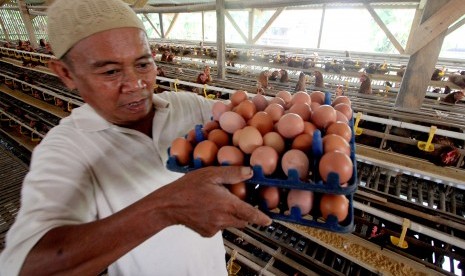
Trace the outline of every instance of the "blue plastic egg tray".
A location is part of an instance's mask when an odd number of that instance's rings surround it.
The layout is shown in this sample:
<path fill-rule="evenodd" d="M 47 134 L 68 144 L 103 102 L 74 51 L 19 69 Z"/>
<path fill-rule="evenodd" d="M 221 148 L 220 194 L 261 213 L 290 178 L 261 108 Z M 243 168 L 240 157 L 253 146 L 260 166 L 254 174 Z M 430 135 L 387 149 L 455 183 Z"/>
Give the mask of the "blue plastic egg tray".
<path fill-rule="evenodd" d="M 308 181 L 304 181 L 300 179 L 296 170 L 290 169 L 287 176 L 281 169 L 269 176 L 265 176 L 260 166 L 253 166 L 253 177 L 246 181 L 247 185 L 247 196 L 246 201 L 258 207 L 273 219 L 323 229 L 334 232 L 346 233 L 354 231 L 354 224 L 353 195 L 358 187 L 357 178 L 357 167 L 355 155 L 355 138 L 353 128 L 354 119 L 348 121 L 352 131 L 352 137 L 350 143 L 351 151 L 350 158 L 353 164 L 353 174 L 346 187 L 340 186 L 338 173 L 330 173 L 326 182 L 322 180 L 318 172 L 318 166 L 320 158 L 323 154 L 322 135 L 321 131 L 317 130 L 314 132 L 311 152 L 307 152 L 312 167 L 310 171 L 312 172 Z M 276 210 L 269 210 L 266 205 L 266 202 L 260 198 L 257 191 L 260 186 L 274 186 L 279 188 L 285 196 L 290 189 L 295 189 L 313 191 L 316 199 L 310 215 L 302 216 L 299 207 L 286 208 L 286 197 L 281 197 L 280 204 Z M 336 194 L 345 195 L 349 201 L 349 208 L 347 217 L 344 221 L 338 222 L 335 216 L 329 215 L 325 221 L 320 218 L 319 209 L 314 206 L 319 206 L 319 194 Z M 168 149 L 168 155 L 167 168 L 172 171 L 184 173 L 204 167 L 199 159 L 194 159 L 189 165 L 183 166 L 178 165 L 175 157 L 170 155 L 170 149 Z M 198 142 L 205 140 L 202 130 L 202 125 L 195 125 L 195 137 Z M 246 155 L 244 164 L 248 164 L 248 159 L 251 156 Z M 228 165 L 226 164 L 216 164 L 219 165 Z"/>

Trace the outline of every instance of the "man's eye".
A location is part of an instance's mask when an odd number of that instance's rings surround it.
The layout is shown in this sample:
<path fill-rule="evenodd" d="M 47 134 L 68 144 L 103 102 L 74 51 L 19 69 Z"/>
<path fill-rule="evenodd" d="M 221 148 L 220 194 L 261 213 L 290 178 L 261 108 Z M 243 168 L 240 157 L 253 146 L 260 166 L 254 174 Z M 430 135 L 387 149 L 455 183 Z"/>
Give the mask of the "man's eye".
<path fill-rule="evenodd" d="M 113 75 L 117 73 L 119 71 L 117 70 L 107 70 L 109 71 L 105 71 L 104 74 L 107 75 Z"/>

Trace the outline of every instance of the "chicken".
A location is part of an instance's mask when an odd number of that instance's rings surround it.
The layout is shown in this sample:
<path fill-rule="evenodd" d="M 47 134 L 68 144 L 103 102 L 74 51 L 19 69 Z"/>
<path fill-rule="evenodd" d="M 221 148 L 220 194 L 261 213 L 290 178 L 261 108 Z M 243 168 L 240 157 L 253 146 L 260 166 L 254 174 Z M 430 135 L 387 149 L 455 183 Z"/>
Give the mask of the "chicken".
<path fill-rule="evenodd" d="M 261 88 L 265 89 L 270 88 L 268 82 L 268 78 L 269 78 L 271 74 L 269 70 L 265 70 L 260 73 L 258 77 L 258 87 Z"/>
<path fill-rule="evenodd" d="M 299 78 L 298 81 L 294 90 L 295 92 L 302 91 L 306 91 L 306 76 L 304 72 L 302 72 L 299 74 Z"/>
<path fill-rule="evenodd" d="M 461 100 L 465 97 L 465 93 L 462 91 L 457 91 L 450 93 L 445 97 L 441 100 L 446 103 L 450 103 L 455 104 Z"/>
<path fill-rule="evenodd" d="M 439 81 L 443 80 L 444 74 L 445 74 L 444 69 L 438 69 L 436 68 L 433 73 L 431 79 L 431 80 L 435 81 Z"/>
<path fill-rule="evenodd" d="M 286 70 L 282 69 L 281 68 L 280 73 L 281 76 L 279 81 L 282 83 L 285 83 L 289 81 L 288 72 Z"/>
<path fill-rule="evenodd" d="M 463 74 L 457 75 L 459 74 L 454 74 L 449 76 L 448 81 L 449 81 L 455 84 L 463 89 L 464 87 L 465 89 L 465 75 Z"/>
<path fill-rule="evenodd" d="M 324 88 L 325 87 L 323 79 L 323 76 L 321 72 L 319 71 L 314 71 L 315 79 L 315 87 L 320 87 Z"/>
<path fill-rule="evenodd" d="M 281 76 L 280 77 L 280 72 L 277 70 L 276 70 L 272 72 L 269 78 L 269 80 L 273 81 L 277 81 Z"/>
<path fill-rule="evenodd" d="M 341 73 L 342 69 L 343 68 L 341 64 L 339 64 L 337 60 L 333 60 L 332 62 L 326 62 L 324 68 L 325 71 L 328 72 L 332 71 L 338 74 Z"/>
<path fill-rule="evenodd" d="M 371 81 L 371 80 L 367 74 L 362 74 L 360 78 L 361 84 L 358 92 L 364 94 L 372 94 Z"/>

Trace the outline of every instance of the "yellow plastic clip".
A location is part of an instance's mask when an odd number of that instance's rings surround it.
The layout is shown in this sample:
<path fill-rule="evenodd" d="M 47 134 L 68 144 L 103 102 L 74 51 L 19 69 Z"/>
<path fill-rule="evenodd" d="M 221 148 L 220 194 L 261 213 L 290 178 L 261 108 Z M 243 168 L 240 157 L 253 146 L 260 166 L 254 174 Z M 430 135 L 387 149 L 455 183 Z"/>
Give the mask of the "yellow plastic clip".
<path fill-rule="evenodd" d="M 205 99 L 206 98 L 208 98 L 207 91 L 206 93 L 207 84 L 204 84 L 203 91 Z"/>
<path fill-rule="evenodd" d="M 419 149 L 425 151 L 430 152 L 434 151 L 434 144 L 431 143 L 434 136 L 437 130 L 437 127 L 433 125 L 434 126 L 431 126 L 428 139 L 426 142 L 420 141 L 419 141 L 417 145 Z"/>
<path fill-rule="evenodd" d="M 67 106 L 68 112 L 71 112 L 73 108 L 71 103 L 69 101 Z"/>
<path fill-rule="evenodd" d="M 179 81 L 179 79 L 175 79 L 174 84 L 175 92 L 178 92 L 177 85 Z"/>
<path fill-rule="evenodd" d="M 241 268 L 241 266 L 234 262 L 236 258 L 237 253 L 238 254 L 237 250 L 234 249 L 231 255 L 230 259 L 227 264 L 228 276 L 237 275 Z"/>
<path fill-rule="evenodd" d="M 362 117 L 362 113 L 360 112 L 358 112 L 356 116 L 356 120 L 354 125 L 354 129 L 355 135 L 361 135 L 363 132 L 363 128 L 359 128 L 358 126 L 360 121 Z"/>
<path fill-rule="evenodd" d="M 347 80 L 345 83 L 346 90 L 347 92 L 349 87 L 349 83 Z"/>
<path fill-rule="evenodd" d="M 31 132 L 31 141 L 36 142 L 40 141 L 41 139 L 37 134 L 36 137 L 34 132 Z"/>
<path fill-rule="evenodd" d="M 390 239 L 392 244 L 404 249 L 406 249 L 408 248 L 408 244 L 405 240 L 406 232 L 407 234 L 407 229 L 410 227 L 411 223 L 409 219 L 404 218 L 403 221 L 402 226 L 402 230 L 400 238 L 394 237 L 395 236 L 390 236 Z"/>

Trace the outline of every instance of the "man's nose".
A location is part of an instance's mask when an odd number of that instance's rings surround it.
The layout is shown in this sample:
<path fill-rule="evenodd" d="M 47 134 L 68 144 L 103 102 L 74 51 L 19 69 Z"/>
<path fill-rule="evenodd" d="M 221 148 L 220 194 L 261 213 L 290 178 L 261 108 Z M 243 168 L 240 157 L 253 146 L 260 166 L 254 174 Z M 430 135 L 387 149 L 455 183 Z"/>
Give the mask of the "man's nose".
<path fill-rule="evenodd" d="M 125 72 L 123 82 L 123 92 L 131 93 L 139 90 L 145 88 L 146 85 L 142 82 L 142 80 L 135 70 L 131 69 L 130 69 Z"/>

